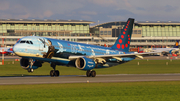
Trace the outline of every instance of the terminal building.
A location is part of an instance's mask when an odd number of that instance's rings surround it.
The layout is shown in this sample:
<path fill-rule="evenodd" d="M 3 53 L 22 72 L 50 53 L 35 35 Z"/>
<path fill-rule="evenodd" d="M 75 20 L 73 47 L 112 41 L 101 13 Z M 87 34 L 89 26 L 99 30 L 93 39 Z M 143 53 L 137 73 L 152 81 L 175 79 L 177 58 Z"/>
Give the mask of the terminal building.
<path fill-rule="evenodd" d="M 155 22 L 151 21 L 139 22 L 141 21 L 135 21 L 133 29 L 131 44 L 131 47 L 142 47 L 146 48 L 157 47 L 173 47 L 174 43 L 175 45 L 176 40 L 180 40 L 180 22 L 174 22 L 170 21 L 166 22 L 158 21 Z M 99 37 L 105 38 L 103 39 L 107 41 L 105 42 L 110 44 L 108 45 L 112 45 L 114 43 L 111 41 L 116 39 L 116 38 L 120 33 L 125 23 L 125 22 L 121 21 L 123 22 L 111 22 L 105 23 L 91 27 L 91 33 L 94 33 L 99 35 Z"/>
<path fill-rule="evenodd" d="M 33 20 L 22 19 L 16 20 L 18 19 L 0 19 L 0 43 L 2 47 L 2 40 L 4 40 L 4 44 L 7 46 L 13 46 L 19 38 L 21 38 L 25 36 L 41 36 L 57 38 L 59 39 L 71 41 L 78 41 L 77 38 L 73 38 L 76 36 L 77 37 L 86 36 L 90 36 L 89 29 L 89 25 L 94 22 L 82 20 L 50 20 L 44 19 L 46 20 L 41 20 L 31 19 Z"/>
<path fill-rule="evenodd" d="M 21 19 L 0 19 L 0 42 L 1 46 L 3 46 L 2 41 L 3 39 L 4 41 L 5 46 L 13 46 L 16 42 L 19 39 L 25 36 L 41 36 L 53 38 L 70 41 L 80 42 L 90 44 L 100 45 L 104 45 L 105 44 L 109 46 L 113 45 L 117 37 L 120 33 L 126 21 L 109 22 L 90 27 L 90 24 L 95 23 L 91 21 L 79 20 L 46 20 L 48 19 L 43 20 L 31 19 L 33 20 Z M 170 21 L 166 22 L 158 21 L 155 22 L 151 21 L 139 22 L 141 21 L 135 21 L 133 29 L 133 31 L 131 43 L 131 47 L 142 47 L 146 48 L 155 47 L 166 47 L 164 46 L 172 47 L 175 43 L 176 40 L 180 40 L 180 22 L 176 22 Z"/>

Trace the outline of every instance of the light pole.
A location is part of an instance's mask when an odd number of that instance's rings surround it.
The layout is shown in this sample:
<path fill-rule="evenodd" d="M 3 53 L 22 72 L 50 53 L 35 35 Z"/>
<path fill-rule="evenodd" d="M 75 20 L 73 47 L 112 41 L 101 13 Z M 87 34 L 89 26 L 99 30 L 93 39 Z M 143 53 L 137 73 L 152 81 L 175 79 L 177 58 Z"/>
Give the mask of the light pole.
<path fill-rule="evenodd" d="M 4 65 L 4 38 L 2 38 L 2 47 L 3 45 L 2 52 L 2 65 Z"/>

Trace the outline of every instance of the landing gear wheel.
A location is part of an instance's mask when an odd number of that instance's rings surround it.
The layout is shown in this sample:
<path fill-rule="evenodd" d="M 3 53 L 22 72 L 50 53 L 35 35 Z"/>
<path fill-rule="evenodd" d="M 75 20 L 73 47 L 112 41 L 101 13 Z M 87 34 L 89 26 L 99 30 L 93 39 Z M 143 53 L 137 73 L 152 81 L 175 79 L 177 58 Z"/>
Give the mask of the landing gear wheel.
<path fill-rule="evenodd" d="M 86 73 L 87 78 L 88 77 L 92 77 L 90 76 L 95 77 L 96 75 L 96 71 L 92 70 L 93 71 L 88 70 Z"/>
<path fill-rule="evenodd" d="M 94 77 L 96 76 L 96 72 L 94 71 L 95 70 L 91 71 L 91 76 Z"/>
<path fill-rule="evenodd" d="M 55 70 L 54 74 L 57 78 L 59 75 L 59 71 L 57 70 Z"/>
<path fill-rule="evenodd" d="M 86 73 L 86 76 L 89 77 L 91 76 L 91 71 L 89 69 Z"/>
<path fill-rule="evenodd" d="M 32 73 L 33 71 L 32 67 L 31 69 L 30 69 Z"/>
<path fill-rule="evenodd" d="M 31 72 L 30 68 L 28 68 L 27 71 L 30 72 Z"/>
<path fill-rule="evenodd" d="M 54 70 L 51 70 L 50 72 L 50 76 L 53 77 L 54 77 L 54 73 L 55 75 Z"/>
<path fill-rule="evenodd" d="M 33 68 L 28 68 L 27 71 L 29 72 L 33 72 Z"/>
<path fill-rule="evenodd" d="M 51 67 L 54 69 L 50 71 L 50 76 L 52 77 L 56 76 L 54 77 L 58 77 L 60 73 L 59 71 L 55 69 L 56 67 L 56 63 L 53 63 L 52 61 L 51 66 Z"/>
<path fill-rule="evenodd" d="M 52 77 L 56 76 L 56 77 L 60 75 L 58 74 L 60 74 L 58 70 L 51 70 L 50 73 L 51 78 Z"/>

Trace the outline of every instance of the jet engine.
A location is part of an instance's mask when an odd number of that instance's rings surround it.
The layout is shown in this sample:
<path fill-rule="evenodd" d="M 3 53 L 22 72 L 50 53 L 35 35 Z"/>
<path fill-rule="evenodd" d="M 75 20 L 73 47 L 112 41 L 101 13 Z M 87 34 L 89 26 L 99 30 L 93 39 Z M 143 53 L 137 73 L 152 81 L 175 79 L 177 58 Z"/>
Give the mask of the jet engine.
<path fill-rule="evenodd" d="M 91 70 L 95 68 L 96 64 L 93 59 L 88 58 L 84 57 L 79 57 L 81 58 L 76 59 L 75 64 L 76 67 L 81 70 Z"/>
<path fill-rule="evenodd" d="M 42 66 L 42 63 L 38 61 L 31 59 L 22 58 L 20 61 L 20 64 L 22 68 L 28 70 L 28 68 L 36 69 Z"/>

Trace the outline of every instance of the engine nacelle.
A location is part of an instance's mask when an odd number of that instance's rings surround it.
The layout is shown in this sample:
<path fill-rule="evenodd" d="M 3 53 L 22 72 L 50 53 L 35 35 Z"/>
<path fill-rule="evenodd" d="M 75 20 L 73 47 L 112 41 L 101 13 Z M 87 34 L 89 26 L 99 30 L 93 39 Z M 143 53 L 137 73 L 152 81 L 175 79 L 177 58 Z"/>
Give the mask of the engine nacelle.
<path fill-rule="evenodd" d="M 31 68 L 30 61 L 31 60 L 23 58 L 20 60 L 20 64 L 23 69 L 26 69 Z M 38 61 L 33 60 L 33 62 L 32 69 L 36 69 L 42 66 L 42 63 Z"/>
<path fill-rule="evenodd" d="M 96 64 L 93 59 L 88 58 L 84 57 L 79 57 L 81 58 L 76 59 L 75 64 L 78 69 L 83 70 L 91 70 L 95 68 Z"/>

